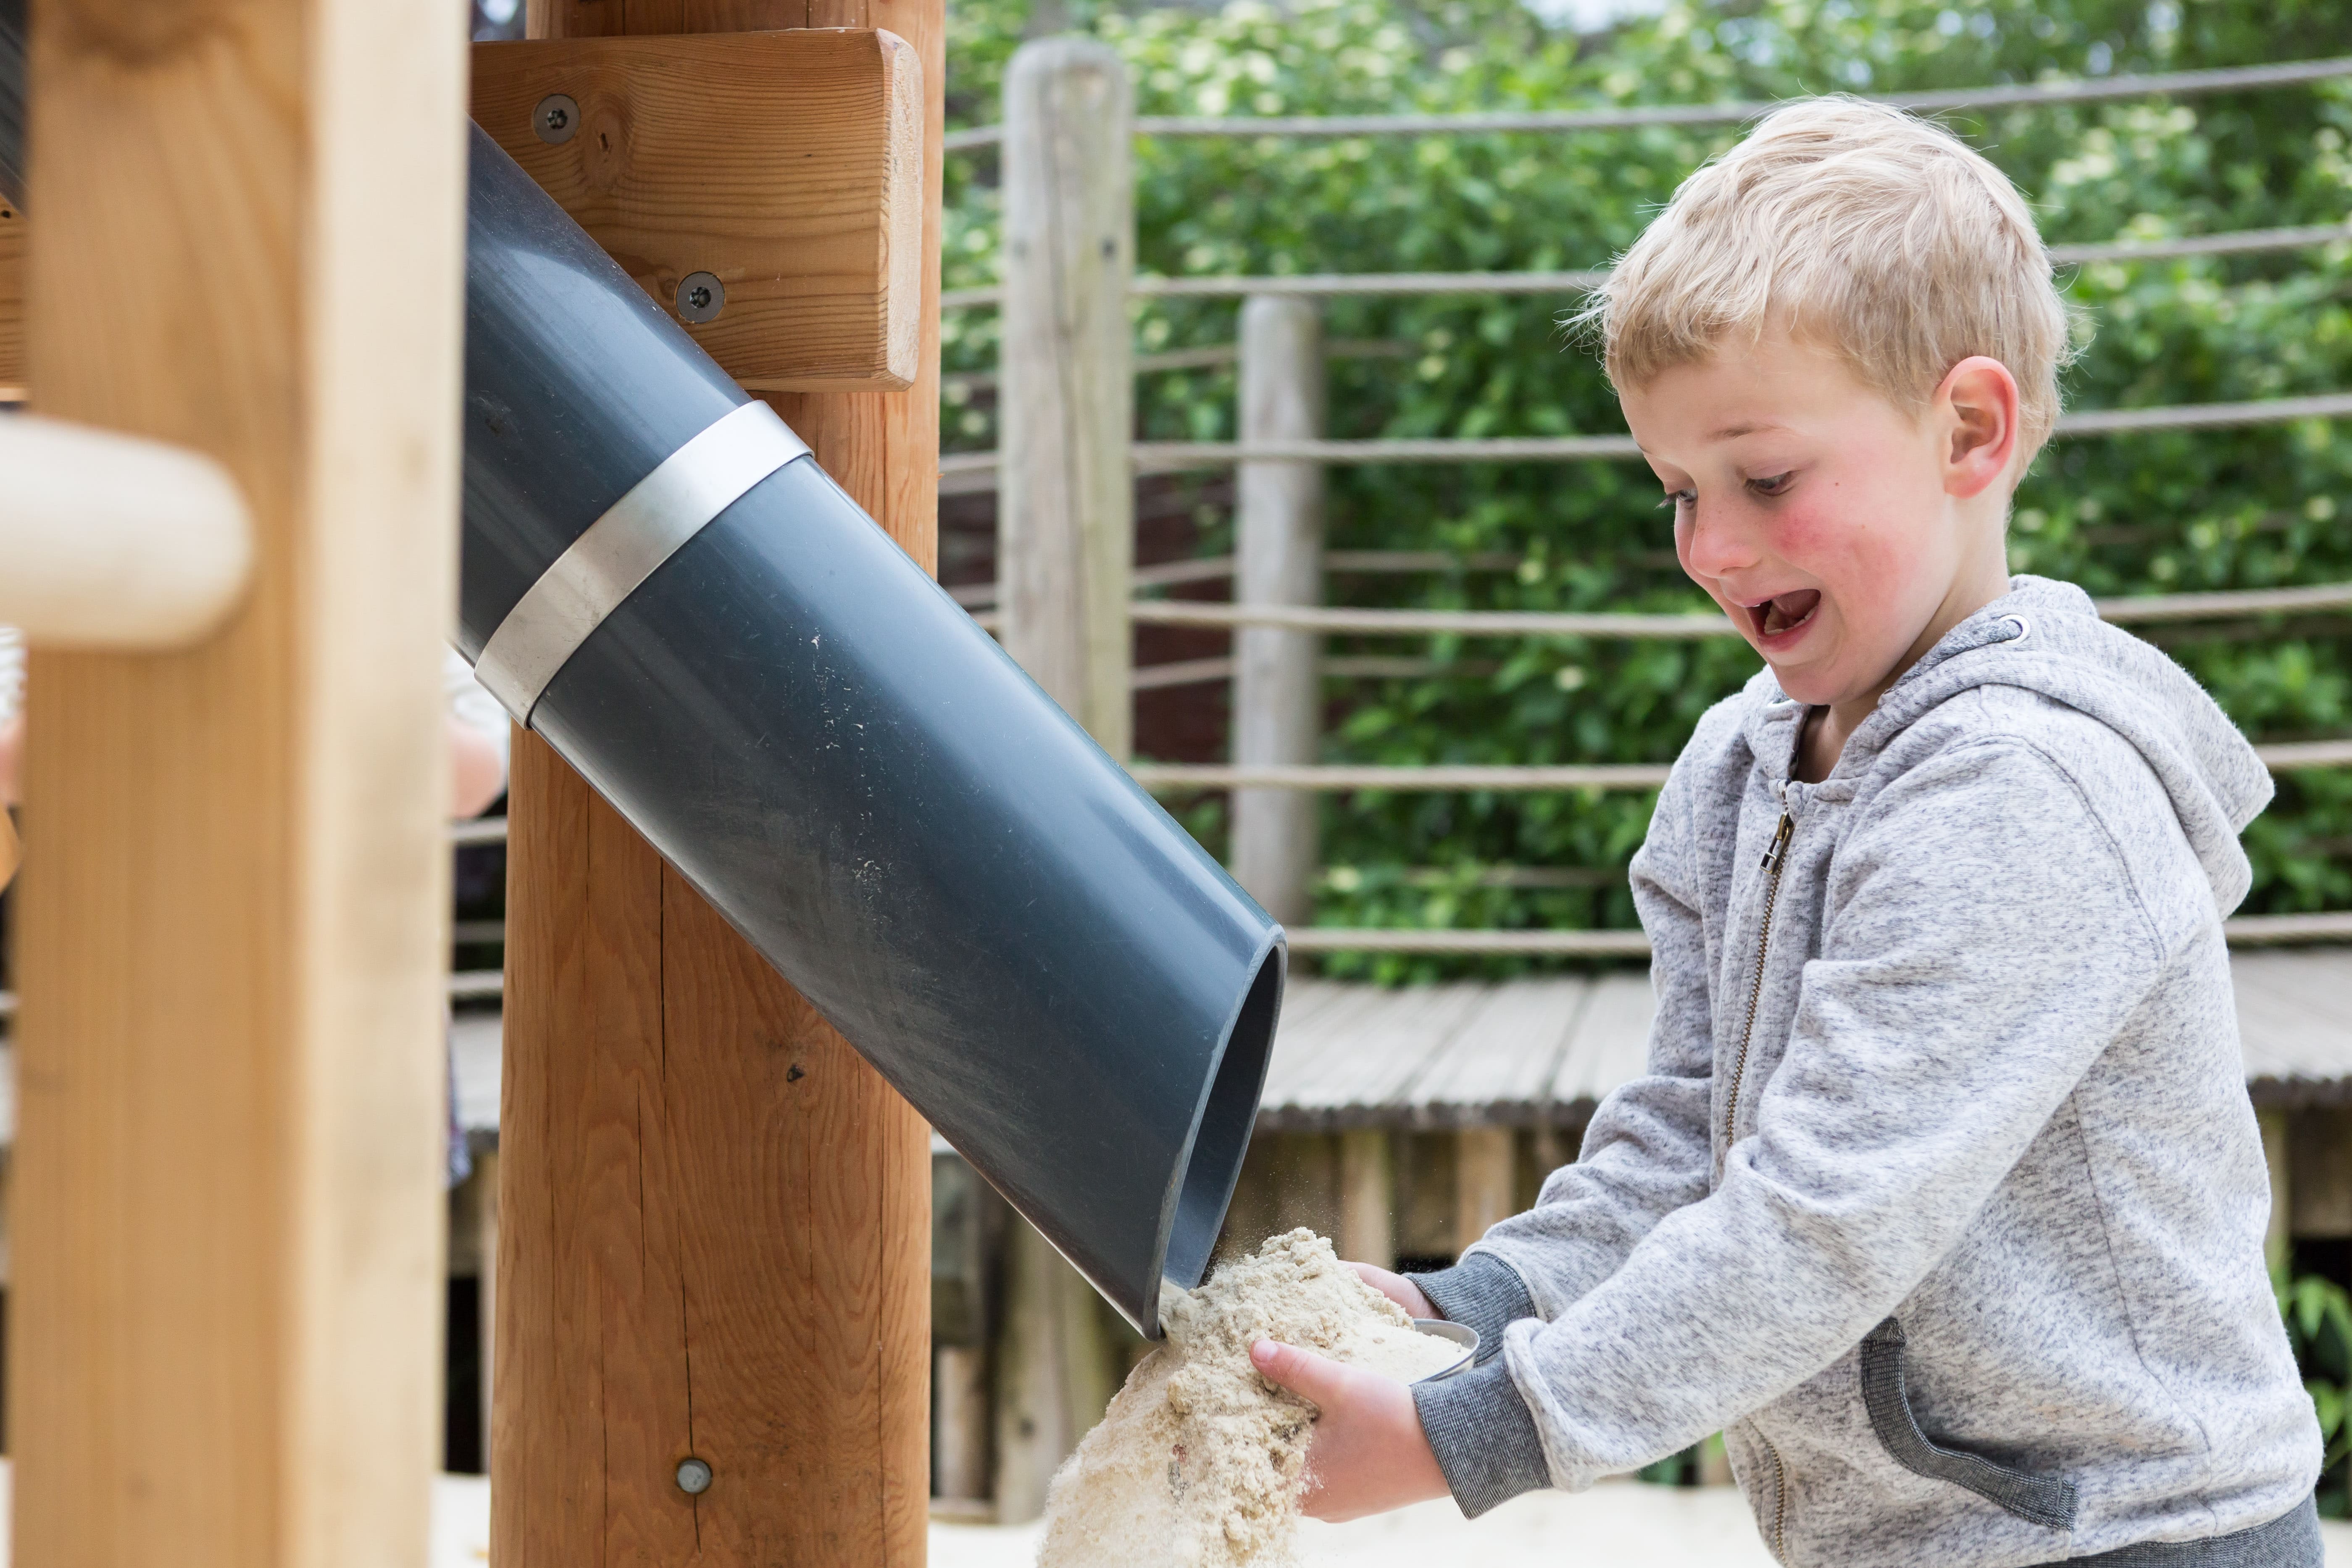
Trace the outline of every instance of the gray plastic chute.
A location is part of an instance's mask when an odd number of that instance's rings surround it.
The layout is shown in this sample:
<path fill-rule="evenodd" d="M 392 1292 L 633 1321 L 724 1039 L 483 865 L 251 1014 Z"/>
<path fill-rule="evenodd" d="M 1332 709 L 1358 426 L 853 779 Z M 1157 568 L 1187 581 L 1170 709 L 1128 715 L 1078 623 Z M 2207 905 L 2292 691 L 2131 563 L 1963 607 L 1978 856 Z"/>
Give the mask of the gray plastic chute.
<path fill-rule="evenodd" d="M 1216 1238 L 1252 1129 L 1282 992 L 1286 948 L 1281 929 L 824 473 L 781 422 L 744 393 L 478 128 L 471 149 L 460 645 L 492 690 L 590 782 L 1141 1331 L 1157 1335 L 1160 1279 L 1196 1285 Z"/>

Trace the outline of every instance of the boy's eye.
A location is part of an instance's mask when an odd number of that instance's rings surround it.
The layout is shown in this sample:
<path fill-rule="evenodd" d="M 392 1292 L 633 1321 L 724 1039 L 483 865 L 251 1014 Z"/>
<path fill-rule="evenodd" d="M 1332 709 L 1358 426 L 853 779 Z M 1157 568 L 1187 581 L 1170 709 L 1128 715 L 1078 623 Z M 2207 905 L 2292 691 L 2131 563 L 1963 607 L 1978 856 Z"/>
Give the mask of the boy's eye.
<path fill-rule="evenodd" d="M 1748 487 L 1755 493 L 1768 497 L 1776 496 L 1785 492 L 1793 481 L 1793 470 L 1774 476 L 1753 479 L 1748 481 Z"/>
<path fill-rule="evenodd" d="M 1696 492 L 1693 489 L 1668 492 L 1660 504 L 1662 509 L 1674 510 L 1678 516 L 1696 504 Z"/>

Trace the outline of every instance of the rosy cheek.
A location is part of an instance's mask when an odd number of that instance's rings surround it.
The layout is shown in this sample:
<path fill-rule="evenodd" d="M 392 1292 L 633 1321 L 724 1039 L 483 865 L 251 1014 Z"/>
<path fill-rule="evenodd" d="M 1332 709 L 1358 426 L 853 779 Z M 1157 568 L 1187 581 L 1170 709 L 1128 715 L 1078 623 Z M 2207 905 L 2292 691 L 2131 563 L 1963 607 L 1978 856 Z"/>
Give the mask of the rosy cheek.
<path fill-rule="evenodd" d="M 1790 564 L 1809 573 L 1815 571 L 1813 563 L 1822 553 L 1825 542 L 1839 531 L 1828 509 L 1816 505 L 1802 505 L 1785 509 L 1774 519 L 1771 533 L 1776 553 Z"/>

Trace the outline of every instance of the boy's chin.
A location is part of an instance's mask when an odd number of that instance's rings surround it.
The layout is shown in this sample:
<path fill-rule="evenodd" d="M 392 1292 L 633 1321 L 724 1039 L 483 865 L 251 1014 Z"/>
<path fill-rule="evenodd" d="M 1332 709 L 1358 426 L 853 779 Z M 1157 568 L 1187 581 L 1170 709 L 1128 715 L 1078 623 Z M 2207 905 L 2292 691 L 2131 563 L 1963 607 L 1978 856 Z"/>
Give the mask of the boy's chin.
<path fill-rule="evenodd" d="M 1833 706 L 1848 697 L 1851 681 L 1840 679 L 1837 672 L 1823 668 L 1819 661 L 1809 659 L 1776 660 L 1768 658 L 1767 662 L 1786 698 L 1809 706 Z"/>

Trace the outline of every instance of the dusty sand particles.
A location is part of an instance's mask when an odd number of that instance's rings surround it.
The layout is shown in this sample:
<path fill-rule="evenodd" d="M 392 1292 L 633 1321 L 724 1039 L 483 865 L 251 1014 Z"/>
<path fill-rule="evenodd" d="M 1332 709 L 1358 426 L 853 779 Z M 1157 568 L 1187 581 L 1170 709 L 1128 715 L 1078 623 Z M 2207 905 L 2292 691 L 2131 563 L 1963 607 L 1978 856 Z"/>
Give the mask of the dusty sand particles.
<path fill-rule="evenodd" d="M 1164 1289 L 1162 1312 L 1169 1342 L 1145 1359 L 1051 1484 L 1038 1568 L 1271 1568 L 1294 1562 L 1298 1500 L 1315 1407 L 1261 1378 L 1248 1361 L 1249 1346 L 1268 1337 L 1408 1382 L 1440 1369 L 1459 1356 L 1457 1346 L 1415 1331 L 1407 1314 L 1340 1263 L 1328 1241 L 1301 1227 L 1266 1240 L 1257 1254 L 1232 1259 L 1197 1291 Z"/>

